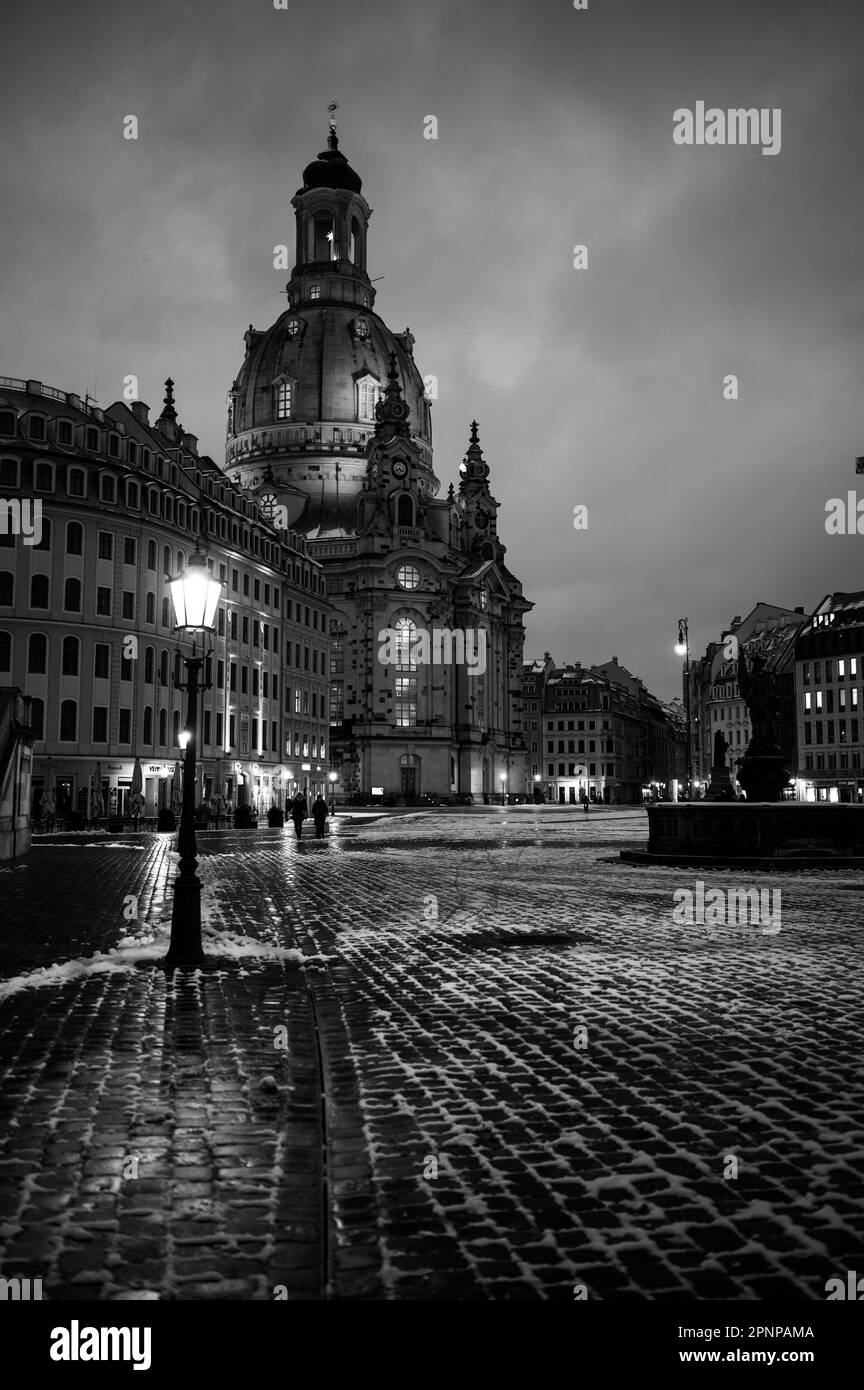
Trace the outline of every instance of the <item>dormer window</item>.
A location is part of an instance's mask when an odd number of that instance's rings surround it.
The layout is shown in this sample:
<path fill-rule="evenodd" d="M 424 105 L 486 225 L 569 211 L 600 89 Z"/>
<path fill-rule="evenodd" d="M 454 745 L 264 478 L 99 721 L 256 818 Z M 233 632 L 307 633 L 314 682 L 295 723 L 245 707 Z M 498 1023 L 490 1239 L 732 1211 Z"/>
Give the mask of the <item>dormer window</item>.
<path fill-rule="evenodd" d="M 357 384 L 357 415 L 359 421 L 375 421 L 375 407 L 381 395 L 381 389 L 379 384 L 372 376 L 367 376 L 360 379 Z"/>
<path fill-rule="evenodd" d="M 29 419 L 28 432 L 29 438 L 35 440 L 45 440 L 45 419 L 41 416 L 33 416 Z"/>

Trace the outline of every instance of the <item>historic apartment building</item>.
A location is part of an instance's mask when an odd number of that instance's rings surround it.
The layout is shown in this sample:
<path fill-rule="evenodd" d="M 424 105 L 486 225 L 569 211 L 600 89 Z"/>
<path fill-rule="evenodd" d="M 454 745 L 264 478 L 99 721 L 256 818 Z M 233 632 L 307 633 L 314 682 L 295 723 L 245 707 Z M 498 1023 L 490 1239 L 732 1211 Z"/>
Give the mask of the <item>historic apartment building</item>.
<path fill-rule="evenodd" d="M 683 783 L 686 776 L 686 726 L 680 704 L 666 705 L 648 692 L 643 683 L 614 658 L 593 668 L 576 663 L 558 667 L 547 652 L 542 661 L 527 662 L 522 675 L 529 757 L 529 784 L 543 792 L 545 800 L 572 805 L 584 800 L 604 804 L 637 803 L 673 794 L 673 782 Z"/>
<path fill-rule="evenodd" d="M 245 333 L 246 358 L 230 392 L 225 472 L 278 523 L 304 536 L 309 553 L 323 568 L 333 609 L 330 735 L 344 793 L 405 795 L 522 791 L 527 781 L 521 688 L 524 619 L 531 606 L 506 562 L 491 483 L 475 423 L 455 484 L 443 491 L 433 466 L 430 396 L 414 358 L 414 338 L 408 329 L 394 334 L 375 311 L 376 292 L 367 270 L 369 209 L 359 177 L 344 158 L 332 123 L 327 148 L 306 169 L 295 197 L 295 263 L 287 288 L 287 308 L 270 328 Z"/>
<path fill-rule="evenodd" d="M 199 544 L 223 586 L 211 659 L 212 686 L 203 694 L 198 745 L 203 772 L 199 801 L 221 795 L 234 806 L 249 802 L 262 812 L 301 785 L 314 792 L 326 788 L 329 765 L 329 602 L 321 568 L 301 534 L 275 530 L 252 497 L 235 487 L 178 422 L 170 380 L 160 416 L 152 425 L 144 402 L 119 402 L 107 409 L 34 381 L 3 378 L 0 382 L 0 591 L 0 685 L 17 688 L 29 697 L 34 740 L 33 805 L 36 810 L 49 768 L 59 816 L 86 809 L 97 781 L 109 815 L 125 813 L 135 757 L 141 758 L 147 816 L 168 805 L 185 715 L 185 693 L 173 684 L 182 669 L 168 584 Z M 15 532 L 14 516 L 29 516 L 35 503 L 42 509 L 38 544 Z"/>
<path fill-rule="evenodd" d="M 800 800 L 834 802 L 864 802 L 864 590 L 853 593 L 836 593 L 826 596 L 800 631 L 794 651 L 795 695 L 798 755 L 796 793 Z"/>

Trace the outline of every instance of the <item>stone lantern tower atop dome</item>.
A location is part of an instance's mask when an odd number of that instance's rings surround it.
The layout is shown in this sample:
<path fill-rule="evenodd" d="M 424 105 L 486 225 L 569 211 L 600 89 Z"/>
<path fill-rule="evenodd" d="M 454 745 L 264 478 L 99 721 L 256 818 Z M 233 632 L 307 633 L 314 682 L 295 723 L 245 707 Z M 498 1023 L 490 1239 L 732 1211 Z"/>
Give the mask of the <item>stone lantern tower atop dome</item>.
<path fill-rule="evenodd" d="M 366 270 L 366 249 L 368 226 L 372 210 L 361 193 L 362 181 L 339 149 L 335 123 L 331 118 L 327 147 L 303 170 L 303 184 L 292 199 L 296 220 L 296 242 L 295 263 L 287 290 L 289 307 L 299 309 L 308 303 L 330 300 L 372 308 L 376 295 Z"/>

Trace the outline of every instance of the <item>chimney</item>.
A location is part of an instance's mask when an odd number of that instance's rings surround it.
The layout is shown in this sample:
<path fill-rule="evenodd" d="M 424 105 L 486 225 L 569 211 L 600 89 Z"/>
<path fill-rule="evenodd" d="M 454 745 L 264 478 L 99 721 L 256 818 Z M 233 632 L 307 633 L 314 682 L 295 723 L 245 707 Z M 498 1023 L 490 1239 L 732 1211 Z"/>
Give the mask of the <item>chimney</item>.
<path fill-rule="evenodd" d="M 130 408 L 133 415 L 137 421 L 145 426 L 149 427 L 149 406 L 141 400 L 135 400 L 130 403 Z"/>
<path fill-rule="evenodd" d="M 190 453 L 197 457 L 198 451 L 198 437 L 190 433 L 183 433 L 181 440 L 182 446 Z"/>

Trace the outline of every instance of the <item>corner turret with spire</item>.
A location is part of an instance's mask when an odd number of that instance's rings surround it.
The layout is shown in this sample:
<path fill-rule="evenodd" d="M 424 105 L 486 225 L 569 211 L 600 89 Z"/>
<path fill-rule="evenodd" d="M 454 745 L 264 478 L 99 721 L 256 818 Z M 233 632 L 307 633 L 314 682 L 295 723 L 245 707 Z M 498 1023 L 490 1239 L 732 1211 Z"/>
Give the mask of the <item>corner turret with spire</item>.
<path fill-rule="evenodd" d="M 491 493 L 489 485 L 490 469 L 484 458 L 479 440 L 479 427 L 477 421 L 473 420 L 470 427 L 469 445 L 460 469 L 459 497 L 465 520 L 469 545 L 472 550 L 480 550 L 490 558 L 500 558 L 506 550 L 497 537 L 497 515 L 499 504 Z"/>

